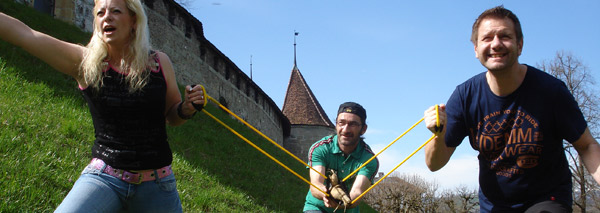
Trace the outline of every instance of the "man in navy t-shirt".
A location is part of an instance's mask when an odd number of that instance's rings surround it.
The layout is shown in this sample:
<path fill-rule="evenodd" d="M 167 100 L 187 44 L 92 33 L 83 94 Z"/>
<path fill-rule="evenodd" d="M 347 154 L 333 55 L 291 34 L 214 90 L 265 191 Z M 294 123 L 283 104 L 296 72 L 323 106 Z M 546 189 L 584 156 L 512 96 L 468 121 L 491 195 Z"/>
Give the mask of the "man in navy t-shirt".
<path fill-rule="evenodd" d="M 448 161 L 456 148 L 467 135 L 472 148 L 479 151 L 479 196 L 481 212 L 572 212 L 572 191 L 571 174 L 562 143 L 563 139 L 570 142 L 582 158 L 585 166 L 596 181 L 600 183 L 600 146 L 590 133 L 583 115 L 572 95 L 563 82 L 546 73 L 535 68 L 518 62 L 523 46 L 523 36 L 519 20 L 511 11 L 500 6 L 484 11 L 474 23 L 471 39 L 474 45 L 476 56 L 487 71 L 479 74 L 457 86 L 446 105 L 440 107 L 440 120 L 444 127 L 442 131 L 425 149 L 427 166 L 433 171 L 440 170 Z M 436 123 L 436 109 L 432 107 L 425 111 L 425 119 L 427 128 L 434 132 Z"/>

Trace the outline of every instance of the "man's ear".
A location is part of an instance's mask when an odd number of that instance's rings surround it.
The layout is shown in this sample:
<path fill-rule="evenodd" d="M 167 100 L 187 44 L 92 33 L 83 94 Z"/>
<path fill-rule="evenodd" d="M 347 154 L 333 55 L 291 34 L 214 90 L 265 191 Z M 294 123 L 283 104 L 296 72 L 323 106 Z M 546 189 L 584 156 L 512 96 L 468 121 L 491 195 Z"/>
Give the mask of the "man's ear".
<path fill-rule="evenodd" d="M 359 135 L 364 135 L 367 129 L 367 125 L 365 124 L 364 124 L 361 130 L 361 134 Z"/>

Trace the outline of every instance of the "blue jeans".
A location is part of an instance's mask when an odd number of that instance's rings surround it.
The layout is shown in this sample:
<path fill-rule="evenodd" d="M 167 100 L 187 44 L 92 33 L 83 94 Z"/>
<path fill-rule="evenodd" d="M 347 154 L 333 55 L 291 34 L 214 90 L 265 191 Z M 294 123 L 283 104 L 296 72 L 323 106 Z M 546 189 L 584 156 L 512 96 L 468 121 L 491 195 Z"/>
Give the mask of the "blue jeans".
<path fill-rule="evenodd" d="M 140 184 L 131 184 L 104 173 L 99 170 L 88 165 L 83 171 L 71 190 L 54 212 L 182 212 L 182 208 L 179 196 L 176 187 L 176 182 L 174 174 L 152 181 L 147 181 Z"/>

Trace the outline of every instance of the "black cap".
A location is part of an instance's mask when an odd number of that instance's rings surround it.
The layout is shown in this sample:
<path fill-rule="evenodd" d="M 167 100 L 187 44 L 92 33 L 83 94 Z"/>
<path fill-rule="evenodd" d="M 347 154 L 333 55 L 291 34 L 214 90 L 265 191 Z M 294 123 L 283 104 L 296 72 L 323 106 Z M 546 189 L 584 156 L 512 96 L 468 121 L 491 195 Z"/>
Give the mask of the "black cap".
<path fill-rule="evenodd" d="M 360 104 L 353 102 L 346 102 L 342 104 L 341 104 L 338 110 L 338 115 L 341 113 L 351 113 L 356 115 L 360 117 L 363 124 L 364 124 L 367 116 L 366 115 L 366 111 Z"/>

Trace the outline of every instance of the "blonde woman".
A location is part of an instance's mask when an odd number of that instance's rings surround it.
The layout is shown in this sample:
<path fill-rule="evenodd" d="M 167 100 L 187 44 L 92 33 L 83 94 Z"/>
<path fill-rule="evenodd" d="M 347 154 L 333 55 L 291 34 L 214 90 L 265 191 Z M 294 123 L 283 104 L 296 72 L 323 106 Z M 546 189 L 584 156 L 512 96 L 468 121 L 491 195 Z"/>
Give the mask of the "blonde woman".
<path fill-rule="evenodd" d="M 92 149 L 92 159 L 56 211 L 61 212 L 116 212 L 120 211 L 159 212 L 181 212 L 182 210 L 174 176 L 171 169 L 172 153 L 167 142 L 166 123 L 175 126 L 182 124 L 197 112 L 192 103 L 201 105 L 205 104 L 203 88 L 187 86 L 183 101 L 178 89 L 172 64 L 166 54 L 151 50 L 146 16 L 140 0 L 96 0 L 94 10 L 94 33 L 89 43 L 86 47 L 59 40 L 31 29 L 20 21 L 0 12 L 0 38 L 22 48 L 50 65 L 57 70 L 73 77 L 77 82 L 89 107 L 93 119 L 96 137 Z"/>

